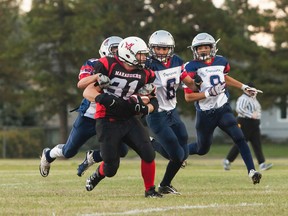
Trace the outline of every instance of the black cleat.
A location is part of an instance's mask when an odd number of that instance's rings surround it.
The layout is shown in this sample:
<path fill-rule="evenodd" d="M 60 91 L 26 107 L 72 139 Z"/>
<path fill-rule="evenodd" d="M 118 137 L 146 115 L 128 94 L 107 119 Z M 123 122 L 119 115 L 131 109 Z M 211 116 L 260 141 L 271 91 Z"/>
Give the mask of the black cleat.
<path fill-rule="evenodd" d="M 100 181 L 104 178 L 106 177 L 104 176 L 100 176 L 99 171 L 99 166 L 96 171 L 96 172 L 93 173 L 86 181 L 86 186 L 85 186 L 87 191 L 92 191 Z"/>
<path fill-rule="evenodd" d="M 155 186 L 151 187 L 148 191 L 145 191 L 145 197 L 152 198 L 161 198 L 164 196 L 162 195 L 155 190 Z"/>
<path fill-rule="evenodd" d="M 249 176 L 252 180 L 253 184 L 261 183 L 260 182 L 260 178 L 261 180 L 262 174 L 261 173 L 256 171 L 253 169 L 251 169 L 249 173 Z"/>
<path fill-rule="evenodd" d="M 180 194 L 177 190 L 177 189 L 172 186 L 173 185 L 165 186 L 161 186 L 159 185 L 158 189 L 159 193 L 164 194 L 173 194 L 180 195 Z"/>

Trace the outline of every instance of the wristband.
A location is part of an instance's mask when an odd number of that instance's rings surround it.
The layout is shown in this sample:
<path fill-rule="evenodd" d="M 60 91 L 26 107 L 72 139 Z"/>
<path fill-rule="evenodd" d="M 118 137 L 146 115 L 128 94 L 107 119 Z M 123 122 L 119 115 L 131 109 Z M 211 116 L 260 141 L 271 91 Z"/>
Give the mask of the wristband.
<path fill-rule="evenodd" d="M 250 86 L 243 84 L 241 87 L 241 88 L 243 91 L 248 87 Z"/>
<path fill-rule="evenodd" d="M 210 97 L 209 91 L 207 90 L 203 93 L 205 93 L 205 97 L 207 98 Z"/>

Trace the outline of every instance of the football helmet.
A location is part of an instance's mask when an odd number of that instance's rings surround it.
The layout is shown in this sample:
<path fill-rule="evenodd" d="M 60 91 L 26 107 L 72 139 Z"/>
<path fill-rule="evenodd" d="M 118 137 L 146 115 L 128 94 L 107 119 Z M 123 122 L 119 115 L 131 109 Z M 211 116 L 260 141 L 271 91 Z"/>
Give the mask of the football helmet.
<path fill-rule="evenodd" d="M 173 36 L 167 31 L 163 30 L 159 30 L 155 32 L 150 36 L 148 45 L 150 50 L 150 55 L 152 56 L 161 62 L 165 62 L 174 54 L 175 42 Z M 155 47 L 165 47 L 169 48 L 169 49 L 168 53 L 164 55 L 155 53 Z"/>
<path fill-rule="evenodd" d="M 200 33 L 196 35 L 192 41 L 192 45 L 187 48 L 191 48 L 191 49 L 193 53 L 194 59 L 203 60 L 209 59 L 210 58 L 215 57 L 216 53 L 219 50 L 215 48 L 217 43 L 220 39 L 218 39 L 215 43 L 215 40 L 210 34 L 206 33 Z M 203 45 L 209 45 L 211 48 L 211 50 L 209 54 L 203 55 L 204 54 L 199 55 L 197 51 L 197 48 Z"/>
<path fill-rule="evenodd" d="M 119 44 L 123 39 L 123 38 L 116 36 L 112 36 L 107 38 L 102 42 L 100 49 L 99 48 L 99 53 L 101 57 L 108 56 L 112 57 L 116 54 L 115 51 L 111 50 L 114 48 L 117 48 Z"/>
<path fill-rule="evenodd" d="M 139 37 L 131 36 L 132 37 L 128 37 L 122 40 L 118 46 L 118 56 L 120 60 L 126 63 L 131 66 L 134 66 L 144 68 L 145 66 L 146 58 L 141 59 L 137 59 L 137 56 L 136 56 L 138 53 L 143 54 L 146 56 L 149 54 L 149 50 L 146 43 L 140 38 Z"/>

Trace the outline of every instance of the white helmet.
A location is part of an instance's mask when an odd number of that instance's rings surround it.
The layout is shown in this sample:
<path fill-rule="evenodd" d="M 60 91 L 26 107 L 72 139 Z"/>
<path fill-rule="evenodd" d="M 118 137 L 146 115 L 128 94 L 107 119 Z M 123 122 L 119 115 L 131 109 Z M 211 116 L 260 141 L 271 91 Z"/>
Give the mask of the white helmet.
<path fill-rule="evenodd" d="M 123 39 L 119 44 L 118 47 L 118 56 L 120 60 L 126 63 L 131 66 L 144 67 L 145 65 L 145 61 L 138 60 L 136 56 L 139 53 L 148 55 L 149 51 L 149 50 L 146 44 L 141 38 L 133 36 Z"/>
<path fill-rule="evenodd" d="M 174 54 L 175 42 L 173 36 L 167 31 L 163 30 L 159 30 L 155 32 L 150 36 L 148 45 L 150 50 L 150 53 L 153 57 L 162 62 L 166 62 L 168 58 L 172 56 Z M 168 55 L 157 55 L 155 52 L 154 47 L 166 47 L 170 48 L 167 54 Z"/>
<path fill-rule="evenodd" d="M 215 57 L 217 51 L 216 46 L 217 42 L 221 39 L 218 39 L 215 43 L 215 40 L 210 34 L 206 33 L 198 33 L 194 38 L 190 47 L 193 53 L 194 59 L 204 60 L 208 59 L 212 57 Z M 197 51 L 197 46 L 208 45 L 211 47 L 211 50 L 209 55 L 202 55 L 200 56 Z"/>
<path fill-rule="evenodd" d="M 100 49 L 99 48 L 99 53 L 101 57 L 108 56 L 113 57 L 116 53 L 111 50 L 115 47 L 118 47 L 119 43 L 123 40 L 123 38 L 116 36 L 112 36 L 107 38 L 102 42 Z"/>

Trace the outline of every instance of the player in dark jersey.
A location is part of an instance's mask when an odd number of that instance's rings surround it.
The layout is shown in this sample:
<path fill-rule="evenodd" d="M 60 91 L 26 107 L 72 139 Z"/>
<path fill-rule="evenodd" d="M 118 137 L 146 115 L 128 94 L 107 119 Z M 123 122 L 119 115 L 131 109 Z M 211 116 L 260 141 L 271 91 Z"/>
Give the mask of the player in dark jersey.
<path fill-rule="evenodd" d="M 248 86 L 240 82 L 229 76 L 230 66 L 227 60 L 223 57 L 215 54 L 217 52 L 215 39 L 210 35 L 206 33 L 200 33 L 193 38 L 191 49 L 194 55 L 194 59 L 186 64 L 185 68 L 192 77 L 196 74 L 201 77 L 202 82 L 199 86 L 199 92 L 193 92 L 189 89 L 185 89 L 185 98 L 187 102 L 195 101 L 196 113 L 196 121 L 197 141 L 189 144 L 189 154 L 205 155 L 209 150 L 212 143 L 213 133 L 217 126 L 229 135 L 238 147 L 247 168 L 249 176 L 254 184 L 259 183 L 262 176 L 259 172 L 256 171 L 249 147 L 241 130 L 237 125 L 237 122 L 228 101 L 228 93 L 226 90 L 226 85 L 238 88 L 244 90 L 249 94 L 257 90 Z"/>
<path fill-rule="evenodd" d="M 145 128 L 137 115 L 138 114 L 146 115 L 152 112 L 158 108 L 158 102 L 155 97 L 150 99 L 150 103 L 145 105 L 139 95 L 136 99 L 130 96 L 137 94 L 139 89 L 148 83 L 152 83 L 155 78 L 154 72 L 148 69 L 144 69 L 146 57 L 149 52 L 147 45 L 141 38 L 135 37 L 129 37 L 121 41 L 118 47 L 118 56 L 101 58 L 95 66 L 95 71 L 104 75 L 110 78 L 110 86 L 102 91 L 98 86 L 91 84 L 84 90 L 83 96 L 91 101 L 96 101 L 96 114 L 95 112 L 97 136 L 103 160 L 99 165 L 96 170 L 86 181 L 86 190 L 91 191 L 100 181 L 106 177 L 112 177 L 117 173 L 120 163 L 119 149 L 123 142 L 133 149 L 141 157 L 141 171 L 144 182 L 145 190 L 145 197 L 163 197 L 155 189 L 154 179 L 155 181 L 155 152 L 151 144 L 148 132 Z"/>
<path fill-rule="evenodd" d="M 95 102 L 90 102 L 84 98 L 80 106 L 77 111 L 79 112 L 78 116 L 75 121 L 66 143 L 56 145 L 53 149 L 45 148 L 42 153 L 40 165 L 39 167 L 40 173 L 43 177 L 48 177 L 51 165 L 51 164 L 56 158 L 67 159 L 74 157 L 78 152 L 81 146 L 85 144 L 88 139 L 96 135 L 95 125 L 95 121 L 96 121 L 94 117 L 96 106 Z M 100 85 L 103 87 L 101 83 L 103 81 L 105 82 L 105 77 L 101 76 L 104 80 L 102 80 L 100 75 L 95 73 L 94 66 L 98 60 L 94 58 L 86 61 L 82 66 L 80 70 L 79 77 L 78 75 L 79 80 L 77 84 L 78 88 L 84 89 L 91 83 L 100 82 Z M 116 52 L 118 48 L 118 45 L 123 39 L 117 36 L 112 36 L 105 39 L 102 44 L 99 50 L 100 57 L 109 56 L 113 56 Z M 88 153 L 87 151 L 86 156 L 89 160 L 91 165 L 96 162 L 102 161 L 102 159 L 99 151 L 93 151 Z M 124 145 L 122 145 L 121 150 L 121 157 L 123 157 L 128 153 L 128 148 Z M 78 175 L 82 175 L 85 170 L 81 173 L 78 169 Z M 80 167 L 84 169 L 84 166 Z"/>

